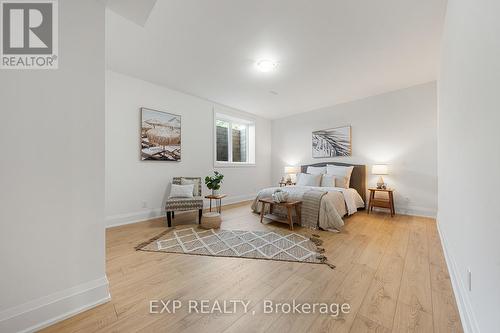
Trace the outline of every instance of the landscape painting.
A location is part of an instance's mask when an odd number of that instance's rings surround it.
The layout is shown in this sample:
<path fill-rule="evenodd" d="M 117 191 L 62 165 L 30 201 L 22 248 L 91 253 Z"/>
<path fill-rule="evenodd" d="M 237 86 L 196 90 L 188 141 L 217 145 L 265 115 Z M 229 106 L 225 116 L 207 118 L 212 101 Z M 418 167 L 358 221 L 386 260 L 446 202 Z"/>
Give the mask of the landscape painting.
<path fill-rule="evenodd" d="M 146 108 L 141 108 L 141 160 L 162 161 L 181 161 L 181 116 L 165 112 L 158 111 Z"/>
<path fill-rule="evenodd" d="M 313 158 L 321 158 L 345 156 L 351 156 L 352 152 L 351 147 L 351 126 L 345 126 L 336 128 L 314 131 L 312 134 L 312 154 Z"/>

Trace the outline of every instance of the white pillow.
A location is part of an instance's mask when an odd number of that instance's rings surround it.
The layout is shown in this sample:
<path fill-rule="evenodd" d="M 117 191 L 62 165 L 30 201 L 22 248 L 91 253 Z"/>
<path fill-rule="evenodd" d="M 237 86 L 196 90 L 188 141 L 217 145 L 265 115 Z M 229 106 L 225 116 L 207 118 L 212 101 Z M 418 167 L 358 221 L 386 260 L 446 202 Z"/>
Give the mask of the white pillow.
<path fill-rule="evenodd" d="M 303 173 L 297 173 L 296 176 L 295 181 L 295 183 L 297 186 L 300 181 L 301 176 L 305 174 Z"/>
<path fill-rule="evenodd" d="M 171 186 L 170 197 L 187 198 L 193 198 L 193 192 L 194 184 L 185 185 L 181 185 L 173 184 Z"/>
<path fill-rule="evenodd" d="M 299 173 L 297 176 L 296 185 L 299 186 L 320 186 L 321 180 L 321 174 L 313 175 L 314 174 L 309 174 Z"/>
<path fill-rule="evenodd" d="M 327 172 L 326 168 L 327 170 L 326 166 L 322 167 L 320 167 L 308 166 L 306 172 L 309 174 L 324 174 Z"/>
<path fill-rule="evenodd" d="M 198 196 L 199 191 L 198 186 L 199 188 L 199 182 L 197 181 L 184 178 L 181 178 L 181 185 L 188 185 L 193 184 L 193 196 Z"/>
<path fill-rule="evenodd" d="M 324 174 L 322 176 L 321 183 L 321 187 L 336 187 L 335 185 L 335 181 L 336 177 L 334 175 Z"/>
<path fill-rule="evenodd" d="M 346 166 L 327 165 L 327 174 L 334 175 L 335 177 L 335 181 L 336 187 L 347 188 L 349 188 L 351 175 L 354 167 L 352 166 L 344 167 Z"/>

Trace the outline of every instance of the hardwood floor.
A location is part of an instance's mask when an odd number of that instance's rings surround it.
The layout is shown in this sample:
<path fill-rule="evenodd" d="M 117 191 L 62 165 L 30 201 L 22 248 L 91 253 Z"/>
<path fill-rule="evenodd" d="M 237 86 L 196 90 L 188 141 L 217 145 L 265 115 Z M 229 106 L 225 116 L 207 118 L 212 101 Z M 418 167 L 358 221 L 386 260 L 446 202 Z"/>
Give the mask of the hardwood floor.
<path fill-rule="evenodd" d="M 393 218 L 383 213 L 366 214 L 362 211 L 346 219 L 346 225 L 343 233 L 317 232 L 324 242 L 325 254 L 337 268 L 333 270 L 325 265 L 319 265 L 248 259 L 226 258 L 135 251 L 133 247 L 165 230 L 165 220 L 159 219 L 113 228 L 107 230 L 107 271 L 112 298 L 110 302 L 49 327 L 45 332 L 277 332 L 463 332 L 434 219 L 398 215 Z M 188 299 L 229 300 L 239 299 L 251 301 L 248 312 L 239 311 L 234 314 L 213 315 L 189 313 L 185 305 L 175 313 L 149 314 L 149 300 L 178 299 L 186 303 Z M 321 314 L 264 314 L 262 300 L 280 301 L 350 303 L 350 312 L 337 317 Z M 223 207 L 223 229 L 256 230 L 271 228 L 288 229 L 286 224 L 259 224 L 259 216 L 250 212 L 249 204 Z M 188 223 L 196 221 L 196 213 L 177 214 L 173 224 Z M 310 231 L 297 227 L 295 231 L 310 235 Z"/>

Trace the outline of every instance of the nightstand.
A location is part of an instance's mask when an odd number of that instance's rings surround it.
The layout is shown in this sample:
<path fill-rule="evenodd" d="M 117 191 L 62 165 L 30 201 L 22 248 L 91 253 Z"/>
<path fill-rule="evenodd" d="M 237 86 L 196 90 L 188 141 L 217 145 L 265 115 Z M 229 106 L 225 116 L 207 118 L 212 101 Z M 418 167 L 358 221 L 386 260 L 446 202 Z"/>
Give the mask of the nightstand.
<path fill-rule="evenodd" d="M 210 195 L 206 195 L 205 198 L 210 200 L 210 205 L 209 212 L 212 212 L 212 200 L 215 200 L 215 212 L 219 212 L 217 213 L 221 214 L 222 199 L 226 197 L 228 195 L 222 194 L 218 194 L 216 195 L 212 194 Z"/>
<path fill-rule="evenodd" d="M 393 194 L 394 190 L 389 188 L 390 189 L 387 189 L 369 188 L 370 193 L 368 209 L 368 215 L 373 209 L 373 207 L 385 208 L 390 209 L 391 216 L 392 218 L 395 214 L 394 201 Z M 375 198 L 375 193 L 377 192 L 385 192 L 387 193 L 387 197 L 386 199 L 382 198 Z"/>

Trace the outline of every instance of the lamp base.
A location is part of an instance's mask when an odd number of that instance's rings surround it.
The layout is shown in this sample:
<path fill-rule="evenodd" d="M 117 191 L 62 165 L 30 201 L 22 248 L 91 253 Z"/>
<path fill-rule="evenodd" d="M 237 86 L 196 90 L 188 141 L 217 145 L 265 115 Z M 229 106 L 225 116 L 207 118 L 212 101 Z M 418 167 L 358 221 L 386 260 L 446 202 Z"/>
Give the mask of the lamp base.
<path fill-rule="evenodd" d="M 377 189 L 386 189 L 386 184 L 385 184 L 382 176 L 380 176 L 377 182 Z"/>

